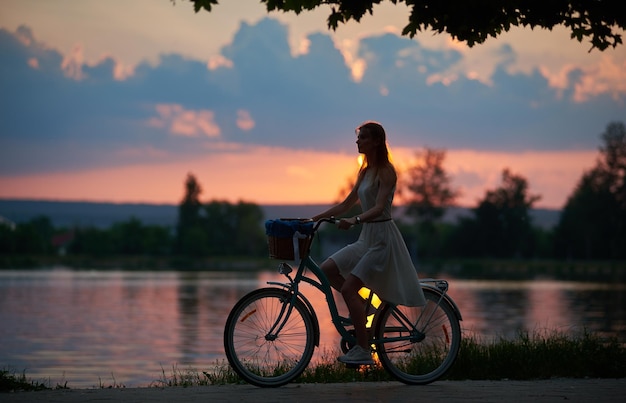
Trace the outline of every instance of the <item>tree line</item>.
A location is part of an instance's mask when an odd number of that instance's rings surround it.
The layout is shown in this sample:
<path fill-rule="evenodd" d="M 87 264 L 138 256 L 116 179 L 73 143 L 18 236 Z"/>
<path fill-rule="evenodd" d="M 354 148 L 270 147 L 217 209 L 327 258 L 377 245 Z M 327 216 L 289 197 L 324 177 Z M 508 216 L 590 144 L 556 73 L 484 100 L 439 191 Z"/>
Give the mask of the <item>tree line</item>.
<path fill-rule="evenodd" d="M 622 122 L 612 122 L 601 136 L 602 144 L 594 167 L 584 172 L 568 199 L 555 228 L 547 230 L 533 224 L 530 212 L 541 195 L 530 194 L 530 185 L 526 178 L 507 169 L 502 170 L 500 184 L 494 189 L 487 190 L 470 212 L 455 223 L 444 223 L 442 218 L 447 208 L 452 207 L 460 192 L 452 187 L 452 179 L 444 169 L 445 151 L 426 148 L 416 153 L 416 162 L 399 178 L 398 189 L 406 207 L 406 220 L 399 221 L 399 227 L 410 249 L 421 259 L 458 258 L 486 258 L 604 260 L 626 259 L 626 128 Z M 188 174 L 184 184 L 184 195 L 178 207 L 178 221 L 174 228 L 144 224 L 136 218 L 114 224 L 106 230 L 94 227 L 55 228 L 48 217 L 42 216 L 14 225 L 0 221 L 0 256 L 32 255 L 121 256 L 139 256 L 204 258 L 211 257 L 261 257 L 267 255 L 263 212 L 260 206 L 249 202 L 201 201 L 202 187 L 193 174 Z M 332 234 L 335 239 L 355 236 L 349 232 Z"/>
<path fill-rule="evenodd" d="M 530 194 L 528 180 L 521 175 L 504 168 L 501 178 L 501 184 L 495 189 L 487 190 L 484 196 L 471 211 L 471 215 L 460 219 L 456 224 L 451 225 L 440 222 L 446 208 L 453 203 L 459 193 L 451 187 L 451 180 L 442 166 L 445 154 L 442 150 L 426 150 L 422 164 L 410 168 L 405 187 L 409 192 L 408 212 L 416 219 L 417 225 L 413 228 L 418 239 L 419 250 L 418 255 L 429 257 L 547 258 L 593 260 L 626 258 L 626 129 L 623 122 L 611 122 L 601 136 L 602 144 L 594 167 L 584 172 L 566 202 L 556 228 L 545 230 L 533 224 L 529 211 L 542 196 Z"/>

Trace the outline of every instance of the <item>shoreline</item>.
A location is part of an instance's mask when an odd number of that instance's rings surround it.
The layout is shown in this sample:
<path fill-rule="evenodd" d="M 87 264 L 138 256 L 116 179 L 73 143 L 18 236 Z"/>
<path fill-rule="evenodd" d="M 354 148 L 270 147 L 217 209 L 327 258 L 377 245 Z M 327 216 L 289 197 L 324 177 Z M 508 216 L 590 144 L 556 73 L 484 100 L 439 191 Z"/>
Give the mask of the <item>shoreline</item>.
<path fill-rule="evenodd" d="M 0 393 L 3 402 L 19 403 L 44 401 L 53 403 L 106 402 L 167 402 L 184 401 L 188 403 L 209 401 L 214 402 L 307 402 L 332 401 L 385 402 L 444 401 L 470 401 L 493 402 L 507 401 L 552 402 L 565 400 L 575 402 L 602 401 L 603 403 L 622 402 L 626 393 L 626 378 L 614 379 L 582 379 L 559 378 L 547 380 L 521 381 L 502 380 L 498 381 L 438 381 L 428 385 L 418 386 L 411 386 L 396 382 L 361 382 L 322 384 L 291 384 L 278 388 L 260 388 L 250 385 L 226 385 L 154 388 L 65 389 L 28 392 Z"/>

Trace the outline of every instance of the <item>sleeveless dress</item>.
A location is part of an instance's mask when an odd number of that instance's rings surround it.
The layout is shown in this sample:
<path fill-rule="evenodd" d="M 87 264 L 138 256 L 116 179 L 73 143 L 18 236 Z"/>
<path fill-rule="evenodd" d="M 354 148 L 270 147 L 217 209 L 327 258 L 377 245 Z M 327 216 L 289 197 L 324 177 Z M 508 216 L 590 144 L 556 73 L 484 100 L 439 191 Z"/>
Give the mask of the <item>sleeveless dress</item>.
<path fill-rule="evenodd" d="M 396 305 L 423 306 L 426 302 L 419 281 L 418 276 L 403 238 L 395 223 L 391 218 L 391 212 L 394 188 L 380 217 L 371 222 L 363 223 L 359 237 L 357 241 L 348 245 L 329 257 L 337 264 L 341 274 L 345 279 L 350 273 L 362 280 L 366 287 L 374 291 L 382 300 Z M 358 194 L 363 212 L 375 205 L 376 198 L 378 191 L 378 181 L 373 170 L 368 170 L 359 187 Z"/>

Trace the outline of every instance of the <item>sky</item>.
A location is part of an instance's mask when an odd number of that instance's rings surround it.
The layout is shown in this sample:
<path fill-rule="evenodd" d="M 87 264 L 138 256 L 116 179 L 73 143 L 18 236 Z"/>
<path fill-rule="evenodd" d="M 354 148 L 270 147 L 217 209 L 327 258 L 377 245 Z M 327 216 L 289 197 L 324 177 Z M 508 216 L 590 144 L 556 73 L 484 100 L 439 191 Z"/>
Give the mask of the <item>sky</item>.
<path fill-rule="evenodd" d="M 490 190 L 500 185 L 504 168 L 527 179 L 530 194 L 542 196 L 534 207 L 561 209 L 583 173 L 594 166 L 603 133 L 610 122 L 626 122 L 626 47 L 590 51 L 590 42 L 571 40 L 566 29 L 559 27 L 551 31 L 516 28 L 471 49 L 443 34 L 423 32 L 413 39 L 399 35 L 408 18 L 408 8 L 386 2 L 359 23 L 352 22 L 333 31 L 326 29 L 327 8 L 301 14 L 270 13 L 256 0 L 222 0 L 212 13 L 195 11 L 187 0 L 82 0 L 2 0 L 0 8 L 0 198 L 174 204 L 182 200 L 185 179 L 191 172 L 202 186 L 201 200 L 247 201 L 262 204 L 324 204 L 334 202 L 358 170 L 354 128 L 366 120 L 377 120 L 385 127 L 392 156 L 401 178 L 405 168 L 418 162 L 415 154 L 425 147 L 446 150 L 444 166 L 460 196 L 456 203 L 470 208 Z"/>

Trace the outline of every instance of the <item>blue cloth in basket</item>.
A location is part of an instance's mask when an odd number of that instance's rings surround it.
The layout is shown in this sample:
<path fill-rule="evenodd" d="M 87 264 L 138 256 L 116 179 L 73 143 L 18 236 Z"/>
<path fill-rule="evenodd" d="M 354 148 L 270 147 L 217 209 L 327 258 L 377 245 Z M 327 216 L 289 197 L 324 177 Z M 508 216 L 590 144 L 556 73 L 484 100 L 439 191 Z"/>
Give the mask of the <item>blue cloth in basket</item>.
<path fill-rule="evenodd" d="M 275 219 L 273 220 L 267 220 L 265 223 L 266 235 L 273 236 L 279 238 L 292 238 L 296 231 L 303 235 L 309 235 L 313 232 L 314 222 L 310 221 L 290 220 L 285 220 Z"/>

